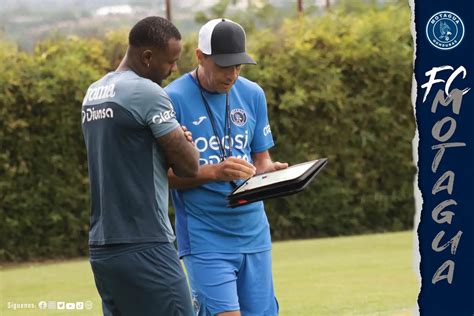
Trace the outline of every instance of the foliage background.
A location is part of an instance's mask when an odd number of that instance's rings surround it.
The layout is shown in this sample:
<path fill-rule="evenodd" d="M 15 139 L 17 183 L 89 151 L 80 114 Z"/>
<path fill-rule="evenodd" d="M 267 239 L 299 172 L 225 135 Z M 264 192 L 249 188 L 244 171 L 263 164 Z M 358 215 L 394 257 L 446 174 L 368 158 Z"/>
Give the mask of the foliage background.
<path fill-rule="evenodd" d="M 321 16 L 288 18 L 278 27 L 274 25 L 248 32 L 248 49 L 258 62 L 258 66 L 246 67 L 241 74 L 260 84 L 265 89 L 276 147 L 271 151 L 273 159 L 293 163 L 328 156 L 329 164 L 312 185 L 296 196 L 267 201 L 266 207 L 274 239 L 305 238 L 403 230 L 412 227 L 414 209 L 412 184 L 415 169 L 412 163 L 411 144 L 415 129 L 410 97 L 412 66 L 412 41 L 409 29 L 409 10 L 405 5 L 333 11 Z M 0 47 L 0 78 L 0 261 L 16 261 L 86 255 L 89 214 L 89 194 L 86 157 L 80 123 L 80 105 L 88 85 L 115 67 L 123 56 L 126 45 L 126 30 L 110 33 L 102 39 L 58 37 L 39 43 L 33 53 L 21 52 L 4 40 Z M 194 51 L 196 35 L 186 38 L 180 67 L 182 73 L 195 67 Z"/>

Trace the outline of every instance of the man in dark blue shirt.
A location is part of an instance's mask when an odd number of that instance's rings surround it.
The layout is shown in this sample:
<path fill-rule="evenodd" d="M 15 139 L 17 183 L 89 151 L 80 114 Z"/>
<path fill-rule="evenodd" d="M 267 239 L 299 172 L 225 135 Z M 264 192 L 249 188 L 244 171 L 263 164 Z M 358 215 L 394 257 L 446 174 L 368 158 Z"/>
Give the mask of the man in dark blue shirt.
<path fill-rule="evenodd" d="M 91 264 L 96 284 L 103 303 L 104 315 L 193 315 L 188 286 L 173 243 L 175 239 L 168 217 L 168 168 L 183 177 L 195 177 L 198 170 L 198 153 L 192 143 L 189 133 L 185 133 L 176 120 L 174 109 L 166 92 L 160 87 L 161 81 L 174 71 L 181 51 L 180 34 L 173 24 L 161 17 L 148 17 L 138 22 L 130 32 L 127 53 L 117 70 L 106 75 L 89 87 L 82 105 L 82 127 L 87 149 L 91 195 L 91 223 L 89 237 Z"/>

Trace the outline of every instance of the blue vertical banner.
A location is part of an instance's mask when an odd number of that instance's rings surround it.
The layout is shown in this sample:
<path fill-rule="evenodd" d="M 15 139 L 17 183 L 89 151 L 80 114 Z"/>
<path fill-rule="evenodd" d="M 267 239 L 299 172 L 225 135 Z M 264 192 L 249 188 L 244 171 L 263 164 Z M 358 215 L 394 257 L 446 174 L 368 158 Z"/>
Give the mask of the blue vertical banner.
<path fill-rule="evenodd" d="M 418 184 L 423 201 L 418 232 L 420 256 L 421 288 L 418 299 L 420 315 L 438 316 L 474 316 L 474 136 L 474 55 L 474 0 L 414 0 L 415 60 L 416 100 L 415 109 L 417 126 L 420 140 L 418 146 Z"/>

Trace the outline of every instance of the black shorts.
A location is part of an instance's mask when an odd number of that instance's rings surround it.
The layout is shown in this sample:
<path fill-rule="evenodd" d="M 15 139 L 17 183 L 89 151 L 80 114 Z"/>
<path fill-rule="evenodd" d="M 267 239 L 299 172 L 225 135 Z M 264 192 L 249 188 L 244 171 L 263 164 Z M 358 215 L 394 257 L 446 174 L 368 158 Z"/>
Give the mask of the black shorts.
<path fill-rule="evenodd" d="M 98 248 L 91 248 L 91 264 L 97 288 L 102 299 L 103 311 L 104 315 L 152 315 L 175 316 L 189 316 L 194 314 L 188 284 L 175 248 L 172 243 L 149 243 L 116 248 L 112 247 Z"/>

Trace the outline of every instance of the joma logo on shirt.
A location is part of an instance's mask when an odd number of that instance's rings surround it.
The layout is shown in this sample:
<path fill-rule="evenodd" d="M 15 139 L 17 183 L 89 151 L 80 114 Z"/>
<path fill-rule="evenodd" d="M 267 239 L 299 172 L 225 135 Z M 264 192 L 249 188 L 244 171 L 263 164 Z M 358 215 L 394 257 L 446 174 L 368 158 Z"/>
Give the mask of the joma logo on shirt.
<path fill-rule="evenodd" d="M 107 108 L 96 110 L 93 108 L 89 108 L 85 110 L 82 110 L 82 123 L 109 118 L 113 118 L 113 109 L 111 108 Z"/>
<path fill-rule="evenodd" d="M 167 110 L 169 111 L 162 112 L 154 116 L 153 116 L 152 120 L 154 124 L 160 124 L 164 122 L 168 121 L 173 118 L 174 118 L 176 113 L 175 114 L 174 110 Z"/>
<path fill-rule="evenodd" d="M 115 84 L 109 84 L 111 85 L 99 86 L 94 88 L 90 88 L 88 89 L 85 97 L 85 101 L 94 101 L 107 98 L 110 98 L 115 96 Z"/>

